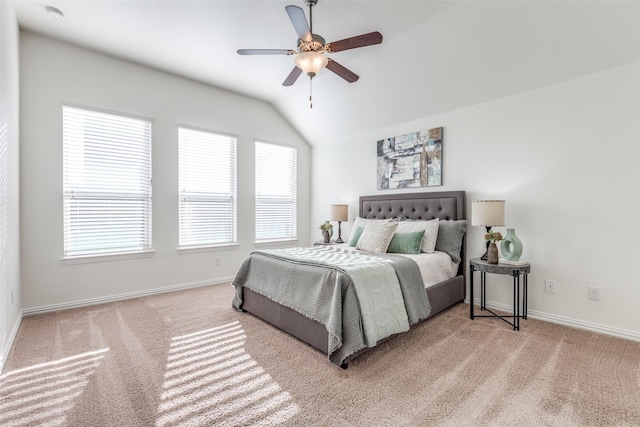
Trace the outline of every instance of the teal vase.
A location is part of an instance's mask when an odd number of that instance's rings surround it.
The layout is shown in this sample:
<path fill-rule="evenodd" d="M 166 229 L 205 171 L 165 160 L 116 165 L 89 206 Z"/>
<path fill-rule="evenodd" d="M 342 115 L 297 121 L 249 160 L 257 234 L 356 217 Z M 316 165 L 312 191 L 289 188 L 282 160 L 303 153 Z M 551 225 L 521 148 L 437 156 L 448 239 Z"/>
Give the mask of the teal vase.
<path fill-rule="evenodd" d="M 517 237 L 515 233 L 515 229 L 511 228 L 507 228 L 507 232 L 501 243 L 501 252 L 505 260 L 510 261 L 518 261 L 522 253 L 523 247 L 521 240 Z"/>

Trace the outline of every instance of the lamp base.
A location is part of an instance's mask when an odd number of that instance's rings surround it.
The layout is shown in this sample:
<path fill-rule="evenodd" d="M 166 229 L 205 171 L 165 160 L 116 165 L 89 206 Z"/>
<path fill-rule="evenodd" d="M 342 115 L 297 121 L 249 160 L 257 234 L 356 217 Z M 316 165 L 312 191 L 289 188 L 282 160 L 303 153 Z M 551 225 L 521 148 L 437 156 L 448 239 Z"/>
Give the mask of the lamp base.
<path fill-rule="evenodd" d="M 486 247 L 484 255 L 482 255 L 480 259 L 486 261 L 488 258 L 488 251 L 490 244 L 490 243 L 487 239 L 486 243 Z M 491 231 L 492 226 L 485 226 L 486 228 L 486 232 L 488 233 L 492 232 Z"/>
<path fill-rule="evenodd" d="M 338 237 L 335 241 L 335 243 L 344 243 L 344 242 L 341 237 L 341 221 L 338 221 Z"/>

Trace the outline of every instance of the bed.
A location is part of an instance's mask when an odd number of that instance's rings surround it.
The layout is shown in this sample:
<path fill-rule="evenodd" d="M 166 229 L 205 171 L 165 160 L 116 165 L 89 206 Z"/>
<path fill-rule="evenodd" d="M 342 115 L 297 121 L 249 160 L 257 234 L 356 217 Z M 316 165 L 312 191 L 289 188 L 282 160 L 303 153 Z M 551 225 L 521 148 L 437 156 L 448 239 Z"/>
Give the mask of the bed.
<path fill-rule="evenodd" d="M 232 283 L 236 289 L 233 305 L 236 310 L 247 312 L 275 326 L 326 354 L 331 362 L 344 368 L 353 360 L 376 346 L 367 344 L 367 337 L 357 337 L 354 345 L 350 344 L 356 334 L 349 332 L 352 322 L 363 323 L 358 312 L 361 304 L 364 311 L 366 303 L 344 289 L 354 288 L 348 280 L 339 284 L 336 277 L 349 278 L 350 274 L 340 274 L 341 269 L 324 266 L 302 266 L 294 259 L 282 259 L 269 251 L 256 251 L 246 259 Z M 388 194 L 359 197 L 359 217 L 352 227 L 350 240 L 355 231 L 362 231 L 355 225 L 368 223 L 373 219 L 375 223 L 408 221 L 414 223 L 437 222 L 439 226 L 435 254 L 447 253 L 445 257 L 454 266 L 449 278 L 420 288 L 429 306 L 427 314 L 413 314 L 413 324 L 426 319 L 465 299 L 464 235 L 466 230 L 465 211 L 465 191 L 439 192 Z M 338 301 L 338 315 L 329 314 L 342 320 L 344 329 L 339 337 L 341 348 L 336 352 L 333 326 L 291 303 L 263 291 L 270 286 L 276 286 L 284 281 L 300 286 L 313 282 L 314 289 L 325 289 L 331 285 L 318 286 L 316 281 L 335 282 L 333 293 L 325 294 Z M 296 252 L 334 258 L 353 250 L 346 244 L 342 247 L 325 247 L 290 249 L 289 253 Z M 423 298 L 414 291 L 405 291 L 407 283 L 413 280 L 410 273 L 400 283 L 409 314 L 411 301 Z M 384 263 L 407 263 L 398 258 L 408 258 L 401 255 L 371 254 L 372 257 L 385 257 Z M 318 297 L 317 307 L 323 307 L 327 298 Z M 315 290 L 309 290 L 310 298 L 316 298 Z M 329 270 L 338 272 L 327 276 Z M 392 334 L 377 342 L 386 341 Z M 342 288 L 342 296 L 334 297 L 339 293 Z"/>

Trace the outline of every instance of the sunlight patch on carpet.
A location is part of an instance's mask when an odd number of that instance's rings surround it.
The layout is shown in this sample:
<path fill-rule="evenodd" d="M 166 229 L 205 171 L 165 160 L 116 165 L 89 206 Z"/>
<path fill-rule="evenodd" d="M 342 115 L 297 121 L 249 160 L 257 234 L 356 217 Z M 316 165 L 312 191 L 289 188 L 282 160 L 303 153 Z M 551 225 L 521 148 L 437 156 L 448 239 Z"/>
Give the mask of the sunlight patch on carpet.
<path fill-rule="evenodd" d="M 27 425 L 63 425 L 66 421 L 66 414 L 74 405 L 74 399 L 80 395 L 109 349 L 108 347 L 52 361 L 33 365 L 23 368 L 10 371 L 0 376 L 0 425 L 22 426 Z"/>
<path fill-rule="evenodd" d="M 170 346 L 163 386 L 163 392 L 158 410 L 157 427 L 169 425 L 211 425 L 215 424 L 236 425 L 271 425 L 284 422 L 294 416 L 299 410 L 291 395 L 280 387 L 273 379 L 244 349 L 246 334 L 239 321 L 236 321 L 225 325 L 173 338 Z"/>

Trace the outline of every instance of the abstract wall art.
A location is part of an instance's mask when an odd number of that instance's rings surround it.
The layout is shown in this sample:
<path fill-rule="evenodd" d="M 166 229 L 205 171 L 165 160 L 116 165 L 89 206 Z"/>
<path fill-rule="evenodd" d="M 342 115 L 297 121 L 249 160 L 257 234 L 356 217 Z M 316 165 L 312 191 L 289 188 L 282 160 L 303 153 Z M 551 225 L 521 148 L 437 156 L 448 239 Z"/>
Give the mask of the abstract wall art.
<path fill-rule="evenodd" d="M 377 175 L 378 189 L 398 189 L 402 188 L 438 186 L 442 185 L 442 164 L 443 128 L 439 127 L 389 138 L 377 141 Z"/>

